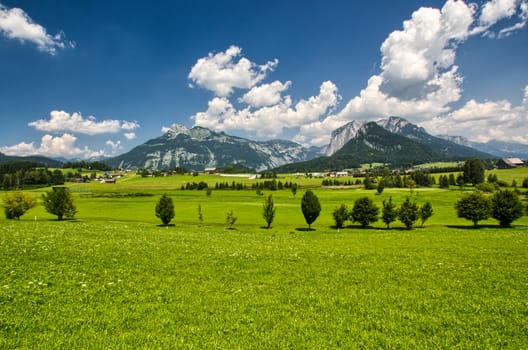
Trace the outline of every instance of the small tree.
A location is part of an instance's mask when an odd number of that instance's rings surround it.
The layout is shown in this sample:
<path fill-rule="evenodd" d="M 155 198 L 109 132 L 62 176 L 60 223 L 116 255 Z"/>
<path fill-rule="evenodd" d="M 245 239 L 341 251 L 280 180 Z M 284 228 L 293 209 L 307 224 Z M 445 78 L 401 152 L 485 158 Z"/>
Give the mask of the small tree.
<path fill-rule="evenodd" d="M 391 228 L 390 227 L 390 224 L 396 220 L 398 216 L 398 211 L 392 201 L 392 197 L 390 197 L 388 201 L 383 201 L 382 212 L 382 221 L 387 225 L 387 229 Z"/>
<path fill-rule="evenodd" d="M 201 226 L 203 223 L 204 218 L 203 220 L 202 208 L 200 204 L 198 206 L 198 219 Z"/>
<path fill-rule="evenodd" d="M 237 218 L 234 214 L 233 210 L 231 209 L 226 215 L 226 224 L 230 230 L 234 228 L 234 224 L 236 223 L 237 219 Z"/>
<path fill-rule="evenodd" d="M 293 196 L 295 197 L 297 192 L 298 186 L 296 183 L 292 185 L 291 190 Z"/>
<path fill-rule="evenodd" d="M 491 200 L 480 191 L 475 191 L 467 194 L 460 198 L 455 204 L 455 208 L 457 212 L 457 216 L 463 218 L 467 219 L 472 221 L 475 227 L 478 225 L 478 221 L 488 219 L 491 213 Z"/>
<path fill-rule="evenodd" d="M 427 220 L 429 218 L 433 215 L 433 210 L 432 206 L 430 202 L 425 202 L 419 209 L 418 214 L 421 221 L 421 226 L 423 229 L 424 225 L 424 224 Z"/>
<path fill-rule="evenodd" d="M 156 205 L 155 210 L 156 217 L 160 218 L 163 224 L 167 226 L 174 217 L 175 215 L 174 205 L 172 199 L 165 194 L 163 194 Z"/>
<path fill-rule="evenodd" d="M 77 212 L 76 206 L 74 204 L 73 198 L 68 188 L 64 187 L 53 187 L 52 191 L 49 191 L 42 195 L 43 205 L 46 211 L 49 213 L 57 216 L 58 220 L 62 220 L 64 217 L 69 218 L 73 218 Z"/>
<path fill-rule="evenodd" d="M 418 206 L 415 201 L 411 202 L 409 198 L 405 198 L 407 199 L 402 203 L 398 212 L 398 216 L 400 221 L 405 225 L 407 229 L 412 229 L 414 223 L 418 218 Z"/>
<path fill-rule="evenodd" d="M 385 187 L 385 183 L 383 179 L 379 181 L 376 189 L 377 190 L 377 194 L 380 195 L 381 195 Z"/>
<path fill-rule="evenodd" d="M 416 182 L 412 179 L 409 179 L 407 182 L 407 187 L 408 187 L 411 194 L 413 194 L 414 190 L 416 186 Z"/>
<path fill-rule="evenodd" d="M 27 194 L 19 191 L 16 191 L 11 194 L 7 196 L 3 199 L 4 204 L 4 208 L 5 214 L 7 219 L 18 219 L 30 209 L 36 206 L 37 202 L 34 198 Z"/>
<path fill-rule="evenodd" d="M 341 204 L 340 206 L 335 208 L 333 212 L 333 216 L 335 223 L 336 228 L 340 229 L 344 226 L 344 222 L 348 219 L 349 214 L 347 206 L 345 204 Z"/>
<path fill-rule="evenodd" d="M 304 216 L 309 229 L 311 229 L 311 224 L 316 220 L 319 215 L 321 210 L 321 206 L 318 198 L 311 190 L 307 190 L 303 196 L 301 202 L 301 209 Z"/>
<path fill-rule="evenodd" d="M 516 192 L 512 190 L 501 190 L 496 192 L 491 199 L 491 216 L 495 219 L 499 221 L 501 227 L 510 227 L 512 222 L 518 218 L 522 217 L 524 211 L 524 207 Z"/>
<path fill-rule="evenodd" d="M 350 214 L 352 221 L 360 223 L 361 227 L 363 228 L 367 227 L 370 223 L 375 223 L 378 219 L 378 215 L 379 209 L 373 202 L 369 197 L 361 197 L 355 201 L 354 205 Z"/>
<path fill-rule="evenodd" d="M 270 228 L 273 221 L 276 213 L 276 209 L 274 206 L 274 202 L 271 194 L 265 198 L 263 206 L 263 214 L 262 212 L 263 217 L 267 224 L 267 229 L 269 229 Z"/>

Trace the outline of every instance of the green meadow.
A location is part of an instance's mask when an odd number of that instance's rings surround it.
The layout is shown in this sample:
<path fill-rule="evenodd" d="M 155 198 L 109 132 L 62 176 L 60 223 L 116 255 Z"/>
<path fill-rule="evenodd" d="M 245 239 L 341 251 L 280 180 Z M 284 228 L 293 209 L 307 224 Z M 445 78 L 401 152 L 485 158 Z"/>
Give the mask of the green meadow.
<path fill-rule="evenodd" d="M 130 174 L 115 184 L 67 184 L 73 194 L 79 211 L 73 220 L 59 221 L 38 205 L 18 220 L 0 219 L 0 348 L 11 349 L 135 348 L 150 349 L 181 348 L 281 348 L 463 348 L 504 348 L 519 349 L 528 347 L 528 216 L 515 221 L 512 228 L 502 230 L 494 219 L 480 222 L 481 228 L 474 229 L 471 222 L 456 217 L 454 203 L 468 188 L 443 190 L 436 188 L 396 189 L 386 188 L 381 195 L 359 188 L 321 188 L 321 179 L 283 177 L 278 180 L 298 183 L 301 187 L 294 196 L 290 190 L 263 191 L 264 195 L 272 194 L 278 211 L 271 229 L 267 230 L 261 214 L 264 197 L 253 190 L 215 190 L 211 192 L 180 189 L 188 182 L 242 182 L 250 186 L 255 180 L 210 175 L 145 178 Z M 388 231 L 380 220 L 365 230 L 349 222 L 339 231 L 333 227 L 332 211 L 342 203 L 352 206 L 355 199 L 367 195 L 379 205 L 391 196 L 397 206 L 409 195 L 420 204 L 430 200 L 435 213 L 421 229 L 405 230 L 403 224 L 395 222 Z M 308 187 L 318 196 L 322 206 L 322 211 L 309 232 L 300 209 L 301 196 Z M 154 213 L 155 204 L 163 193 L 174 200 L 176 216 L 169 227 L 164 227 Z M 527 168 L 495 172 L 501 181 L 521 183 L 528 175 Z M 238 218 L 232 230 L 225 228 L 226 213 L 231 209 Z M 27 192 L 38 198 L 46 189 L 37 189 Z M 198 206 L 202 209 L 203 223 L 198 220 Z"/>

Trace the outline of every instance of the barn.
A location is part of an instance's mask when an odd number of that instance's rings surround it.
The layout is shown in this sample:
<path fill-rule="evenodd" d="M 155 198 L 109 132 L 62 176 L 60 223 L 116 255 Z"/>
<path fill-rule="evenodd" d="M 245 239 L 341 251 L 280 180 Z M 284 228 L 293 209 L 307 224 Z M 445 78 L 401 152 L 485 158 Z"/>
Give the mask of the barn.
<path fill-rule="evenodd" d="M 522 167 L 524 166 L 524 162 L 519 158 L 502 158 L 500 159 L 499 159 L 496 165 L 498 169 L 505 169 Z"/>

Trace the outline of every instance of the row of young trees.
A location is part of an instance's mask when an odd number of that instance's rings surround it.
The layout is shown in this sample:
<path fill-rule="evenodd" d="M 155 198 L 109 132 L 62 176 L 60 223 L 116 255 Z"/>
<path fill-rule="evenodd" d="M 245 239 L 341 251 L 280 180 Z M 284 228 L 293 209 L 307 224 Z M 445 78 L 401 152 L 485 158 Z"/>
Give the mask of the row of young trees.
<path fill-rule="evenodd" d="M 519 218 L 524 214 L 525 208 L 517 193 L 512 190 L 500 190 L 491 195 L 487 195 L 477 190 L 466 194 L 455 203 L 455 208 L 459 217 L 471 220 L 476 227 L 479 221 L 492 217 L 499 221 L 500 227 L 509 227 L 513 221 Z M 433 215 L 433 209 L 431 203 L 427 202 L 420 206 L 408 197 L 398 208 L 392 201 L 391 197 L 383 202 L 381 219 L 390 229 L 390 224 L 397 220 L 401 221 L 408 229 L 412 229 L 416 221 L 420 219 L 422 228 L 428 218 Z M 379 220 L 379 209 L 370 198 L 365 196 L 356 200 L 351 210 L 343 203 L 332 212 L 336 228 L 342 228 L 347 220 L 360 224 L 363 228 Z M 60 221 L 65 217 L 73 218 L 77 210 L 70 192 L 66 187 L 56 187 L 42 195 L 42 203 L 46 211 L 57 216 Z M 18 190 L 4 197 L 4 211 L 7 219 L 18 219 L 26 212 L 37 204 L 36 199 Z M 320 213 L 321 207 L 318 197 L 309 189 L 303 196 L 301 202 L 301 210 L 309 229 Z M 156 216 L 161 219 L 164 225 L 168 225 L 175 215 L 174 206 L 171 198 L 164 194 L 157 203 L 155 209 Z M 271 193 L 265 198 L 262 210 L 262 215 L 267 224 L 266 228 L 270 228 L 275 216 L 276 210 Z M 226 222 L 231 229 L 237 219 L 232 210 L 227 215 Z M 199 206 L 199 218 L 201 223 L 203 219 Z"/>
<path fill-rule="evenodd" d="M 382 220 L 386 225 L 389 230 L 390 224 L 399 219 L 405 225 L 407 229 L 412 229 L 416 221 L 420 218 L 422 228 L 426 220 L 433 216 L 433 209 L 431 203 L 427 202 L 421 206 L 409 198 L 404 201 L 399 208 L 392 202 L 392 196 L 387 201 L 383 201 L 382 212 Z M 379 209 L 370 198 L 365 196 L 360 198 L 355 201 L 353 207 L 349 210 L 345 204 L 342 204 L 333 211 L 333 216 L 336 228 L 342 228 L 347 220 L 358 223 L 364 228 L 379 220 Z"/>

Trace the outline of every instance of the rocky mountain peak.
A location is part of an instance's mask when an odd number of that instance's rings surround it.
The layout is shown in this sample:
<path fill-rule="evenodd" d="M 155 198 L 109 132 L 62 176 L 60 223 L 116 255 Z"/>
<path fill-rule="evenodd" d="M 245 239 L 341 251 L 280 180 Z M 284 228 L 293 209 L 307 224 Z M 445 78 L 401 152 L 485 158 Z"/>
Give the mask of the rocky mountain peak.
<path fill-rule="evenodd" d="M 167 130 L 165 134 L 170 138 L 174 138 L 178 135 L 182 134 L 186 135 L 190 135 L 190 131 L 185 125 L 181 124 L 177 124 L 175 123 Z"/>
<path fill-rule="evenodd" d="M 376 123 L 385 129 L 393 133 L 397 133 L 397 134 L 401 133 L 402 129 L 406 126 L 410 124 L 406 119 L 399 117 L 395 116 L 391 116 L 391 117 L 383 119 L 378 120 Z"/>
<path fill-rule="evenodd" d="M 348 141 L 356 137 L 359 131 L 362 127 L 363 123 L 359 121 L 354 120 L 337 129 L 332 132 L 331 137 L 330 143 L 326 149 L 324 153 L 328 156 L 333 154 L 343 147 Z"/>

